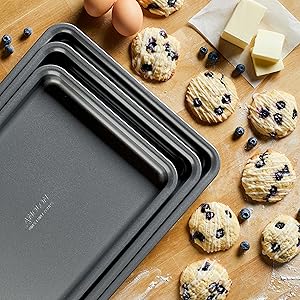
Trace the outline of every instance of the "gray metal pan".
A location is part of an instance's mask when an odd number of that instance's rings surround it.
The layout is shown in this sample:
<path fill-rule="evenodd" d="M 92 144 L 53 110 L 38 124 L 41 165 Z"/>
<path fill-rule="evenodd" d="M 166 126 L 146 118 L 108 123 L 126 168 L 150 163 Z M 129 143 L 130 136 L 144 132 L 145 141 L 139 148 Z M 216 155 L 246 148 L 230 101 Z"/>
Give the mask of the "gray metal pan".
<path fill-rule="evenodd" d="M 0 111 L 0 169 L 1 179 L 0 188 L 2 208 L 0 236 L 2 240 L 0 244 L 2 275 L 0 285 L 1 296 L 5 299 L 65 299 L 69 291 L 84 286 L 90 286 L 99 275 L 99 270 L 105 270 L 110 263 L 169 196 L 177 185 L 177 173 L 172 163 L 164 157 L 158 151 L 126 125 L 122 120 L 103 104 L 95 104 L 99 101 L 68 73 L 58 66 L 42 66 L 31 75 Z M 10 92 L 11 86 L 2 96 Z M 86 290 L 81 288 L 81 294 Z"/>

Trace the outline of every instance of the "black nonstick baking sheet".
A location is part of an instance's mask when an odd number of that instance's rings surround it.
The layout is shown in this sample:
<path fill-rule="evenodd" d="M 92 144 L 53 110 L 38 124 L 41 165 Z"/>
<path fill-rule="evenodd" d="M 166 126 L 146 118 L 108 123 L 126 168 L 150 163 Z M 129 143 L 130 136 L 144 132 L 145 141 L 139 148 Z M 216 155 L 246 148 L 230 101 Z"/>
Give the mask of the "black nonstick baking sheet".
<path fill-rule="evenodd" d="M 165 129 L 173 134 L 175 140 L 179 140 L 191 149 L 200 159 L 203 167 L 201 176 L 198 181 L 179 203 L 176 202 L 174 207 L 169 207 L 165 206 L 160 215 L 163 222 L 155 232 L 151 231 L 149 235 L 140 234 L 140 238 L 146 241 L 145 245 L 140 249 L 135 249 L 135 244 L 131 244 L 128 249 L 124 249 L 124 253 L 114 263 L 107 274 L 101 277 L 95 282 L 94 287 L 87 296 L 94 299 L 101 295 L 101 299 L 106 299 L 116 288 L 122 282 L 168 230 L 217 174 L 219 167 L 219 159 L 215 150 L 211 145 L 171 111 L 151 93 L 141 85 L 132 77 L 100 48 L 74 26 L 67 24 L 61 24 L 53 27 L 48 30 L 27 54 L 0 86 L 0 91 L 3 91 L 15 78 L 18 73 L 29 63 L 31 59 L 42 46 L 53 40 L 61 41 L 68 44 L 85 58 L 98 70 L 120 89 L 128 95 L 133 103 L 150 115 L 153 120 L 160 123 Z M 133 257 L 129 250 L 133 250 L 139 253 Z M 134 127 L 134 123 L 130 124 Z M 118 270 L 122 270 L 120 274 Z"/>
<path fill-rule="evenodd" d="M 2 299 L 63 299 L 74 287 L 85 282 L 90 286 L 94 281 L 93 270 L 97 265 L 97 276 L 100 269 L 105 270 L 112 260 L 126 245 L 169 196 L 177 185 L 177 173 L 175 167 L 153 147 L 125 125 L 123 121 L 104 105 L 96 105 L 92 95 L 62 69 L 56 66 L 43 66 L 33 73 L 0 111 L 0 191 L 2 207 L 0 252 L 1 256 L 1 273 L 0 290 Z"/>

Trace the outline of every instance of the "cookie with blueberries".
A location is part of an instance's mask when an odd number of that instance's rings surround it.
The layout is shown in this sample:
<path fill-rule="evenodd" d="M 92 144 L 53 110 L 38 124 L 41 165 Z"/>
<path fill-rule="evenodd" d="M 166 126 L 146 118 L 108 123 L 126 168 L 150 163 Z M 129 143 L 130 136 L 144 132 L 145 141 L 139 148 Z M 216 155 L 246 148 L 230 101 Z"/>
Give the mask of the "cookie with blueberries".
<path fill-rule="evenodd" d="M 294 96 L 285 92 L 276 90 L 272 90 L 261 93 L 257 93 L 253 95 L 253 100 L 249 108 L 249 118 L 251 122 L 255 128 L 258 132 L 265 136 L 269 136 L 275 138 L 282 138 L 288 135 L 294 131 L 296 127 L 297 120 L 298 114 L 297 104 Z"/>
<path fill-rule="evenodd" d="M 262 233 L 261 243 L 262 247 L 262 253 L 267 256 L 271 259 L 280 263 L 284 263 L 289 261 L 297 255 L 300 251 L 300 223 L 290 216 L 286 215 L 281 215 L 277 217 L 266 226 Z"/>
<path fill-rule="evenodd" d="M 175 72 L 179 56 L 180 44 L 176 38 L 168 34 L 165 30 L 160 28 L 148 27 L 138 33 L 131 43 L 131 49 L 132 67 L 138 74 L 146 79 L 161 81 L 166 81 L 172 77 Z"/>
<path fill-rule="evenodd" d="M 250 158 L 244 168 L 242 175 L 242 184 L 246 194 L 255 201 L 262 202 L 276 202 L 281 200 L 290 192 L 294 185 L 296 180 L 296 174 L 290 160 L 285 155 L 274 151 L 268 150 L 263 153 L 256 154 Z"/>
<path fill-rule="evenodd" d="M 215 300 L 213 299 L 224 300 L 227 296 L 229 292 L 232 282 L 230 278 L 226 269 L 220 264 L 216 260 L 205 259 L 193 263 L 187 266 L 182 273 L 180 279 L 180 295 L 181 299 L 186 300 Z"/>
<path fill-rule="evenodd" d="M 184 0 L 138 0 L 139 4 L 143 7 L 148 10 L 152 13 L 160 16 L 164 16 L 167 17 L 173 13 L 177 11 L 183 6 Z"/>
<path fill-rule="evenodd" d="M 233 82 L 227 77 L 220 73 L 211 71 L 206 71 L 201 73 L 190 81 L 187 89 L 185 101 L 188 109 L 193 115 L 197 121 L 201 121 L 207 123 L 219 123 L 224 121 L 229 118 L 234 111 L 236 106 L 239 101 L 236 88 Z"/>
<path fill-rule="evenodd" d="M 240 226 L 237 217 L 230 208 L 230 207 L 224 204 L 216 202 L 212 202 L 208 203 L 202 203 L 198 209 L 193 213 L 189 221 L 189 227 L 192 240 L 204 250 L 209 253 L 219 251 L 224 251 L 230 248 L 238 239 L 240 232 Z"/>

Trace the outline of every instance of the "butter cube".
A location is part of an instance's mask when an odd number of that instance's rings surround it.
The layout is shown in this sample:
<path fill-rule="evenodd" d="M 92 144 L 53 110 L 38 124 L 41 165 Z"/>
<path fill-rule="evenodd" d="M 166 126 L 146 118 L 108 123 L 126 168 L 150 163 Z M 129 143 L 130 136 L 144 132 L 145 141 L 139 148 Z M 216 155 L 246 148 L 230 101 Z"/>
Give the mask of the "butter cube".
<path fill-rule="evenodd" d="M 244 49 L 251 41 L 253 37 L 257 32 L 259 23 L 260 23 L 264 15 L 267 8 L 253 0 L 241 0 L 236 7 L 221 36 L 225 40 L 239 47 Z"/>
<path fill-rule="evenodd" d="M 276 62 L 280 59 L 281 59 L 282 54 L 282 50 L 285 38 L 286 37 L 282 34 L 276 32 L 265 30 L 258 30 L 258 33 L 256 37 L 255 42 L 252 53 L 252 56 L 257 59 L 268 60 L 266 61 Z"/>
<path fill-rule="evenodd" d="M 285 68 L 284 67 L 283 60 L 281 59 L 274 63 L 275 62 L 271 62 L 259 59 L 252 57 L 254 67 L 256 75 L 257 77 L 269 74 L 280 71 Z"/>

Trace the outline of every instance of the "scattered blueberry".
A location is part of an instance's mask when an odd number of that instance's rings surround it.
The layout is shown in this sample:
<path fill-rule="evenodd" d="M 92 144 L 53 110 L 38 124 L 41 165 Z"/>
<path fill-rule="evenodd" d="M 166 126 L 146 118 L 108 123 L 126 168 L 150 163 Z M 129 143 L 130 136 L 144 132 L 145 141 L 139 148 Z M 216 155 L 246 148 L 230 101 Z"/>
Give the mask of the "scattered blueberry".
<path fill-rule="evenodd" d="M 199 50 L 199 56 L 201 57 L 205 57 L 208 52 L 208 49 L 205 47 L 201 47 Z"/>
<path fill-rule="evenodd" d="M 294 108 L 293 113 L 292 119 L 295 119 L 298 115 L 296 108 L 295 110 Z"/>
<path fill-rule="evenodd" d="M 271 248 L 272 252 L 276 252 L 280 251 L 280 245 L 278 243 L 274 242 L 275 243 L 271 243 Z"/>
<path fill-rule="evenodd" d="M 213 51 L 209 53 L 208 56 L 207 61 L 207 65 L 210 66 L 215 65 L 219 60 L 219 55 L 217 51 Z"/>
<path fill-rule="evenodd" d="M 245 65 L 241 64 L 238 64 L 232 73 L 232 76 L 235 77 L 239 76 L 240 75 L 245 72 Z"/>
<path fill-rule="evenodd" d="M 240 249 L 244 251 L 248 251 L 250 249 L 250 245 L 248 241 L 244 241 L 240 243 Z"/>
<path fill-rule="evenodd" d="M 214 77 L 213 72 L 209 71 L 208 71 L 203 74 L 207 77 L 213 78 Z"/>
<path fill-rule="evenodd" d="M 201 242 L 203 242 L 205 239 L 205 237 L 201 232 L 197 231 L 193 234 L 193 237 L 192 235 L 193 240 L 197 239 Z"/>
<path fill-rule="evenodd" d="M 183 290 L 182 295 L 182 299 L 185 300 L 190 300 L 191 298 L 190 294 L 189 293 L 188 285 L 187 284 L 183 284 L 182 287 Z"/>
<path fill-rule="evenodd" d="M 214 109 L 215 114 L 219 116 L 222 115 L 223 111 L 224 113 L 224 109 L 220 106 Z"/>
<path fill-rule="evenodd" d="M 279 229 L 283 229 L 285 225 L 283 222 L 277 222 L 275 225 L 275 227 Z"/>
<path fill-rule="evenodd" d="M 199 98 L 195 98 L 194 100 L 193 98 L 193 106 L 196 107 L 201 107 L 202 105 L 202 103 L 200 99 Z"/>
<path fill-rule="evenodd" d="M 23 35 L 26 39 L 27 38 L 32 35 L 33 31 L 32 28 L 28 27 L 24 29 L 23 31 Z"/>
<path fill-rule="evenodd" d="M 254 148 L 257 144 L 257 139 L 256 137 L 252 137 L 248 139 L 246 146 L 246 150 L 250 150 Z"/>
<path fill-rule="evenodd" d="M 206 213 L 206 218 L 207 220 L 211 220 L 215 215 L 213 212 L 209 211 L 207 212 Z"/>
<path fill-rule="evenodd" d="M 217 229 L 216 232 L 216 238 L 219 239 L 223 237 L 225 233 L 224 230 L 225 229 L 220 228 L 222 229 Z"/>
<path fill-rule="evenodd" d="M 141 70 L 143 72 L 147 72 L 152 71 L 152 65 L 150 64 L 143 64 Z"/>
<path fill-rule="evenodd" d="M 12 40 L 12 39 L 9 35 L 5 34 L 2 38 L 2 42 L 3 46 L 5 46 L 11 44 Z"/>
<path fill-rule="evenodd" d="M 176 5 L 176 1 L 178 0 L 168 0 L 167 2 L 169 7 L 174 7 Z"/>
<path fill-rule="evenodd" d="M 282 101 L 278 101 L 276 104 L 277 109 L 280 110 L 285 108 L 286 107 L 286 103 L 285 102 L 281 100 Z"/>
<path fill-rule="evenodd" d="M 6 45 L 4 48 L 6 55 L 11 55 L 14 51 L 14 47 L 13 46 L 9 44 L 10 45 Z"/>
<path fill-rule="evenodd" d="M 275 121 L 278 125 L 282 125 L 283 119 L 282 115 L 279 113 L 275 113 L 277 114 L 273 114 L 275 115 L 273 116 Z"/>
<path fill-rule="evenodd" d="M 159 9 L 160 8 L 158 4 L 156 3 L 150 3 L 147 7 L 147 9 Z"/>
<path fill-rule="evenodd" d="M 270 116 L 269 108 L 263 109 L 265 108 L 261 109 L 259 113 L 259 117 L 265 119 Z"/>
<path fill-rule="evenodd" d="M 162 37 L 167 38 L 168 36 L 165 30 L 161 29 L 159 33 Z"/>
<path fill-rule="evenodd" d="M 239 126 L 239 127 L 236 128 L 234 132 L 234 138 L 238 139 L 239 138 L 244 135 L 245 131 L 244 128 Z"/>
<path fill-rule="evenodd" d="M 239 216 L 241 220 L 245 220 L 249 219 L 251 215 L 251 211 L 247 208 L 243 208 L 239 213 Z"/>

